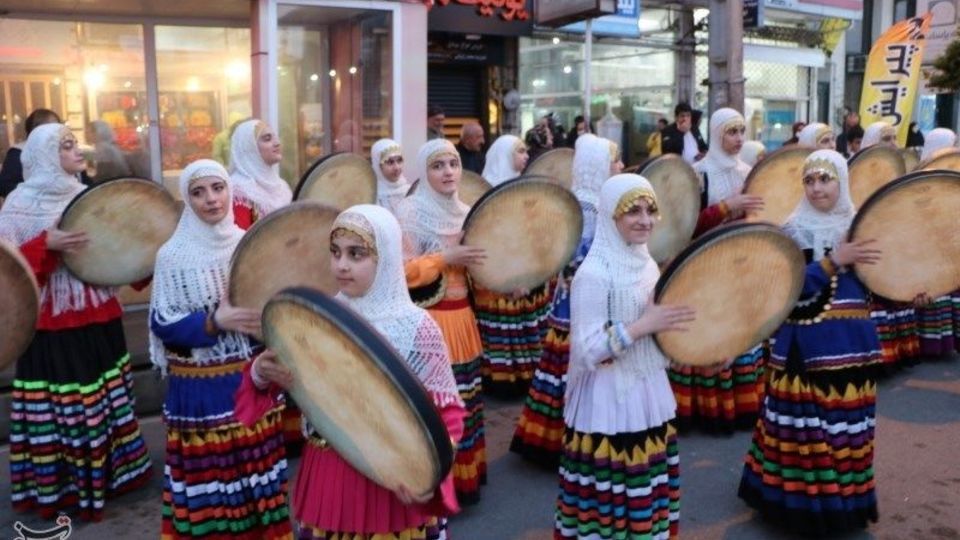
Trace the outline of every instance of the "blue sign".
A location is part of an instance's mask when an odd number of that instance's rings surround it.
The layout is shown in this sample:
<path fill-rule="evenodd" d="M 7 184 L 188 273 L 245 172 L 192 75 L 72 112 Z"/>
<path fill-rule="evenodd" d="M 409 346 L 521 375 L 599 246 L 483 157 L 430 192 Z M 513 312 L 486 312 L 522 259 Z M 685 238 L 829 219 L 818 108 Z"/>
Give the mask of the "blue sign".
<path fill-rule="evenodd" d="M 592 26 L 592 31 L 594 35 L 621 37 L 640 37 L 639 23 L 640 9 L 640 0 L 617 0 L 617 7 L 616 14 L 604 16 L 593 19 Z M 572 33 L 585 33 L 586 27 L 585 22 L 579 22 L 560 27 L 559 30 Z"/>

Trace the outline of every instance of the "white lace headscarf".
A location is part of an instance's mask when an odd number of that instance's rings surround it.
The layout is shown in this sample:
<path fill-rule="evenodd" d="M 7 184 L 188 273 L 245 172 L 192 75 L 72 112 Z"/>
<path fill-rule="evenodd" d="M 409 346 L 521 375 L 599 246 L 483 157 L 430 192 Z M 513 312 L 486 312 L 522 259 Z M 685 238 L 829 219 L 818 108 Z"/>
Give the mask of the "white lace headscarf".
<path fill-rule="evenodd" d="M 843 156 L 835 151 L 826 149 L 813 152 L 805 159 L 802 176 L 789 181 L 802 182 L 803 177 L 812 172 L 826 172 L 835 178 L 840 182 L 840 194 L 835 206 L 828 212 L 820 212 L 804 197 L 790 216 L 784 226 L 784 231 L 804 250 L 809 249 L 813 250 L 813 260 L 819 260 L 823 258 L 828 248 L 834 250 L 845 237 L 856 212 L 850 193 L 847 163 Z"/>
<path fill-rule="evenodd" d="M 290 204 L 292 197 L 292 192 L 288 183 L 280 177 L 278 165 L 268 165 L 261 156 L 258 144 L 259 137 L 268 126 L 260 120 L 252 119 L 239 124 L 232 135 L 230 148 L 231 156 L 230 161 L 232 173 L 231 178 L 234 198 L 242 198 L 251 202 L 258 215 L 262 217 L 273 211 Z"/>
<path fill-rule="evenodd" d="M 572 167 L 572 182 L 571 189 L 580 203 L 584 217 L 584 237 L 593 236 L 596 226 L 597 208 L 601 186 L 610 177 L 611 165 L 612 160 L 618 158 L 616 144 L 608 140 L 592 134 L 583 134 L 576 139 L 575 150 Z"/>
<path fill-rule="evenodd" d="M 357 205 L 347 209 L 338 216 L 332 227 L 333 233 L 342 228 L 361 237 L 378 259 L 372 286 L 361 296 L 353 297 L 340 293 L 335 297 L 345 303 L 369 322 L 382 334 L 405 360 L 439 405 L 462 404 L 450 366 L 448 350 L 439 328 L 427 312 L 412 302 L 406 284 L 403 261 L 401 231 L 396 219 L 387 209 L 374 205 Z"/>
<path fill-rule="evenodd" d="M 446 195 L 436 192 L 428 181 L 427 172 L 430 165 L 445 156 L 460 157 L 454 145 L 445 139 L 433 139 L 424 144 L 418 152 L 416 168 L 420 180 L 414 193 L 403 200 L 398 208 L 397 216 L 404 234 L 404 256 L 408 259 L 429 253 L 438 252 L 450 245 L 455 244 L 470 207 L 462 202 L 456 192 L 451 195 Z"/>
<path fill-rule="evenodd" d="M 43 232 L 56 226 L 63 212 L 72 199 L 85 189 L 76 176 L 64 170 L 60 160 L 60 147 L 62 142 L 74 136 L 64 124 L 52 123 L 39 126 L 31 132 L 23 148 L 21 156 L 25 180 L 10 193 L 0 211 L 0 237 L 19 246 L 35 238 Z M 53 315 L 85 309 L 89 302 L 95 307 L 111 299 L 115 293 L 113 288 L 88 286 L 72 275 L 61 262 L 53 272 L 46 284 L 41 287 L 41 305 L 51 305 Z"/>
<path fill-rule="evenodd" d="M 150 318 L 165 324 L 174 323 L 198 311 L 213 312 L 226 294 L 231 258 L 244 232 L 233 220 L 232 197 L 228 199 L 226 216 L 215 225 L 206 224 L 194 211 L 190 205 L 189 189 L 192 181 L 200 178 L 215 177 L 223 179 L 231 190 L 230 174 L 217 162 L 209 159 L 200 159 L 184 168 L 179 181 L 180 194 L 186 203 L 176 230 L 172 236 L 159 250 L 156 259 L 150 310 Z M 253 352 L 248 336 L 235 332 L 221 332 L 214 347 L 192 349 L 192 360 L 200 365 L 222 362 L 227 359 L 252 356 Z M 167 364 L 166 350 L 161 340 L 150 332 L 151 361 L 165 372 Z"/>
<path fill-rule="evenodd" d="M 798 145 L 816 149 L 819 148 L 819 141 L 826 135 L 833 132 L 826 124 L 815 122 L 805 126 L 800 132 L 798 136 Z"/>
<path fill-rule="evenodd" d="M 731 127 L 746 125 L 742 115 L 734 109 L 728 108 L 721 108 L 713 113 L 710 119 L 710 134 L 709 149 L 705 158 L 693 165 L 703 182 L 703 175 L 707 174 L 707 195 L 708 205 L 714 205 L 729 197 L 741 193 L 747 176 L 750 170 L 750 166 L 740 160 L 738 154 L 729 154 L 722 149 L 722 140 L 724 132 Z"/>
<path fill-rule="evenodd" d="M 656 201 L 652 185 L 647 179 L 635 174 L 619 174 L 606 181 L 601 188 L 596 236 L 590 249 L 574 278 L 572 286 L 574 296 L 606 304 L 608 322 L 628 324 L 638 319 L 643 313 L 660 274 L 657 264 L 650 255 L 646 244 L 627 244 L 616 227 L 615 217 L 618 206 L 643 197 Z M 664 369 L 668 362 L 650 336 L 644 336 L 615 359 L 613 364 L 618 373 L 616 380 L 617 397 L 620 401 L 640 378 L 655 371 Z M 576 307 L 581 302 L 573 302 L 571 316 L 571 356 L 583 355 L 579 348 L 584 342 L 579 334 L 583 332 L 590 334 L 602 330 L 597 328 L 586 328 L 577 324 L 578 316 Z M 571 380 L 583 366 L 578 362 L 571 362 Z"/>
<path fill-rule="evenodd" d="M 398 204 L 406 196 L 411 184 L 403 174 L 395 181 L 391 181 L 385 178 L 381 169 L 382 163 L 393 156 L 402 156 L 402 149 L 396 141 L 384 138 L 375 142 L 371 149 L 371 163 L 377 179 L 377 203 L 394 213 Z"/>
<path fill-rule="evenodd" d="M 938 151 L 947 148 L 951 148 L 956 146 L 957 138 L 957 134 L 953 131 L 947 128 L 935 128 L 926 135 L 924 144 L 920 158 L 922 160 L 926 160 L 932 157 Z"/>
<path fill-rule="evenodd" d="M 485 165 L 482 175 L 492 186 L 496 186 L 507 180 L 518 177 L 522 172 L 514 168 L 514 157 L 518 148 L 524 145 L 523 141 L 516 136 L 507 134 L 498 137 L 487 151 Z"/>
<path fill-rule="evenodd" d="M 741 149 L 739 156 L 744 163 L 751 167 L 755 166 L 760 160 L 766 152 L 766 149 L 762 142 L 758 141 L 746 141 Z"/>
<path fill-rule="evenodd" d="M 886 133 L 896 135 L 896 130 L 892 125 L 884 121 L 875 121 L 866 128 L 861 144 L 861 150 L 875 145 L 881 142 L 882 136 Z"/>

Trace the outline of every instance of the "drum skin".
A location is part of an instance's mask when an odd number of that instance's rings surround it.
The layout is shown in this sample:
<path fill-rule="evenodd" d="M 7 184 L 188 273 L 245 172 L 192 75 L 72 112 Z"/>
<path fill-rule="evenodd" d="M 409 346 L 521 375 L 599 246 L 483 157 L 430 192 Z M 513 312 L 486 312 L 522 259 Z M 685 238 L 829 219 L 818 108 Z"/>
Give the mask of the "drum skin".
<path fill-rule="evenodd" d="M 762 197 L 764 201 L 764 210 L 749 213 L 745 219 L 749 222 L 765 221 L 778 225 L 783 225 L 804 197 L 804 189 L 802 181 L 804 161 L 813 152 L 811 148 L 792 146 L 779 149 L 771 153 L 755 165 L 749 173 L 744 186 L 744 193 Z"/>
<path fill-rule="evenodd" d="M 679 156 L 674 154 L 666 154 L 649 160 L 640 167 L 638 174 L 650 181 L 656 195 L 660 219 L 653 232 L 648 244 L 650 254 L 658 263 L 662 264 L 678 254 L 690 241 L 696 228 L 700 209 L 700 189 L 699 178 L 694 169 Z"/>
<path fill-rule="evenodd" d="M 774 333 L 791 312 L 801 294 L 805 273 L 805 258 L 792 239 L 775 226 L 764 223 L 736 223 L 717 228 L 700 237 L 678 255 L 662 274 L 655 288 L 655 302 L 665 305 L 685 305 L 695 309 L 695 320 L 689 324 L 687 332 L 662 332 L 654 335 L 662 351 L 674 361 L 691 366 L 706 366 L 721 363 L 742 354 Z"/>
<path fill-rule="evenodd" d="M 899 149 L 900 155 L 904 162 L 905 169 L 905 173 L 909 173 L 919 169 L 920 157 L 916 149 L 910 148 Z"/>
<path fill-rule="evenodd" d="M 507 294 L 523 289 L 530 290 L 546 282 L 561 271 L 570 260 L 578 247 L 582 235 L 583 217 L 579 202 L 569 190 L 558 185 L 540 180 L 522 177 L 501 184 L 482 197 L 471 210 L 464 221 L 463 244 L 484 248 L 488 257 L 483 264 L 469 269 L 471 278 L 485 288 L 497 292 Z"/>
<path fill-rule="evenodd" d="M 859 152 L 849 159 L 849 180 L 851 197 L 856 208 L 860 208 L 873 193 L 892 181 L 906 174 L 906 167 L 899 150 L 880 146 L 873 146 Z"/>
<path fill-rule="evenodd" d="M 38 285 L 30 265 L 16 246 L 0 239 L 0 305 L 0 371 L 14 363 L 27 349 L 34 335 L 38 319 L 40 302 Z"/>
<path fill-rule="evenodd" d="M 461 201 L 471 207 L 486 193 L 492 189 L 491 184 L 485 180 L 482 176 L 472 171 L 467 170 L 463 170 L 461 181 L 458 188 L 458 195 Z"/>
<path fill-rule="evenodd" d="M 74 198 L 64 210 L 59 226 L 64 231 L 85 231 L 90 239 L 85 249 L 73 253 L 65 252 L 62 257 L 66 267 L 81 280 L 89 284 L 103 286 L 119 286 L 139 282 L 152 275 L 157 251 L 171 237 L 177 226 L 182 209 L 164 187 L 147 179 L 123 177 L 101 183 L 86 189 Z"/>
<path fill-rule="evenodd" d="M 557 148 L 546 152 L 537 157 L 524 171 L 524 175 L 542 176 L 550 178 L 555 183 L 567 189 L 571 189 L 572 185 L 572 170 L 574 150 L 569 148 Z"/>
<path fill-rule="evenodd" d="M 293 288 L 284 290 L 272 298 L 264 309 L 262 322 L 266 344 L 293 373 L 294 382 L 290 392 L 311 423 L 338 453 L 363 475 L 390 491 L 403 484 L 415 495 L 431 494 L 449 472 L 453 461 L 453 444 L 435 405 L 417 377 L 384 338 L 369 324 L 340 302 L 312 289 Z"/>
<path fill-rule="evenodd" d="M 918 165 L 916 170 L 948 170 L 960 172 L 960 149 L 954 148 L 945 148 L 934 153 L 932 157 Z"/>
<path fill-rule="evenodd" d="M 238 245 L 232 259 L 229 283 L 229 297 L 232 304 L 261 311 L 273 295 L 286 288 L 301 286 L 310 287 L 332 295 L 338 292 L 338 287 L 330 268 L 330 235 L 332 225 L 339 213 L 338 209 L 313 201 L 299 201 L 273 212 L 256 222 L 245 234 Z"/>
<path fill-rule="evenodd" d="M 294 201 L 306 200 L 319 202 L 341 210 L 360 204 L 376 204 L 377 188 L 377 181 L 375 173 L 369 161 L 358 155 L 350 153 L 336 153 L 325 157 L 313 165 L 303 176 L 294 193 Z"/>
<path fill-rule="evenodd" d="M 948 294 L 960 288 L 960 222 L 957 217 L 960 206 L 960 172 L 937 170 L 916 172 L 899 179 L 880 189 L 860 208 L 852 224 L 850 236 L 853 240 L 875 239 L 875 247 L 881 251 L 881 259 L 874 265 L 855 265 L 856 274 L 870 290 L 889 299 L 906 302 L 913 301 L 917 294 L 925 293 L 934 298 Z"/>

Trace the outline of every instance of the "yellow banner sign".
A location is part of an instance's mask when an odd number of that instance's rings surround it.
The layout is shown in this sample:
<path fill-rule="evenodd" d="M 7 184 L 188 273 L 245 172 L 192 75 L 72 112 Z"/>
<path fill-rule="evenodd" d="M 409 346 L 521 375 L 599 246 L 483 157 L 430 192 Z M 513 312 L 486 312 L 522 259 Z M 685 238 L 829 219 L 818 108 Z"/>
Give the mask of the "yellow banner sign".
<path fill-rule="evenodd" d="M 920 16 L 904 20 L 894 25 L 879 38 L 871 49 L 865 72 L 860 108 L 861 124 L 865 127 L 877 121 L 887 121 L 897 129 L 899 146 L 905 145 L 918 89 L 923 52 L 932 17 L 930 12 Z"/>

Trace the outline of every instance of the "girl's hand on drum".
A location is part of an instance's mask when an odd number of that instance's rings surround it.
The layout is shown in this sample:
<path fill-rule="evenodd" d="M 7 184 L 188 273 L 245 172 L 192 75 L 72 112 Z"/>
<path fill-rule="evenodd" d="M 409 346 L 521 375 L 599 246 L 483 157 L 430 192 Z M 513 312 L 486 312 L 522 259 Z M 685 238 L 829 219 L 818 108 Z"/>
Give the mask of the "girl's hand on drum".
<path fill-rule="evenodd" d="M 930 306 L 933 302 L 933 298 L 925 292 L 919 294 L 915 297 L 913 301 L 914 307 L 921 308 L 925 308 Z"/>
<path fill-rule="evenodd" d="M 465 266 L 482 265 L 487 256 L 486 251 L 482 248 L 473 246 L 459 245 L 454 245 L 443 250 L 442 254 L 445 264 L 452 266 Z"/>
<path fill-rule="evenodd" d="M 214 314 L 214 322 L 217 327 L 224 330 L 235 331 L 252 335 L 259 335 L 261 328 L 261 315 L 258 311 L 248 308 L 233 307 L 225 297 Z"/>
<path fill-rule="evenodd" d="M 252 367 L 255 371 L 258 378 L 276 384 L 285 390 L 289 390 L 293 384 L 293 376 L 292 372 L 278 361 L 275 353 L 271 350 L 267 349 L 256 358 Z"/>
<path fill-rule="evenodd" d="M 419 497 L 412 494 L 407 487 L 400 484 L 394 492 L 398 499 L 405 505 L 418 504 L 424 504 L 428 502 L 434 497 L 432 492 L 427 495 Z"/>
<path fill-rule="evenodd" d="M 852 242 L 842 242 L 832 254 L 832 260 L 836 265 L 843 266 L 854 264 L 874 264 L 880 260 L 881 251 L 871 247 L 876 239 L 869 239 L 865 240 L 859 240 Z"/>
<path fill-rule="evenodd" d="M 70 232 L 59 230 L 61 229 L 54 228 L 47 230 L 47 246 L 50 250 L 70 253 L 74 253 L 86 247 L 89 242 L 88 234 L 82 231 Z"/>
<path fill-rule="evenodd" d="M 695 312 L 691 307 L 683 305 L 659 305 L 651 302 L 639 319 L 627 327 L 627 331 L 633 340 L 643 336 L 666 331 L 676 331 L 683 332 L 687 330 L 686 324 L 695 320 Z"/>
<path fill-rule="evenodd" d="M 763 197 L 741 193 L 728 198 L 723 201 L 732 215 L 739 216 L 748 213 L 761 211 L 764 207 Z"/>

